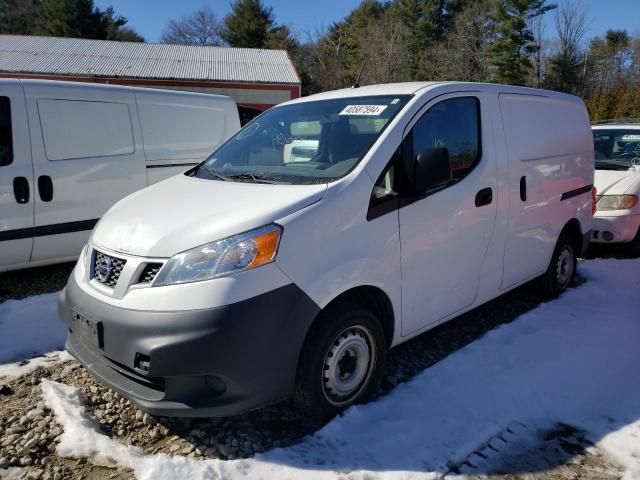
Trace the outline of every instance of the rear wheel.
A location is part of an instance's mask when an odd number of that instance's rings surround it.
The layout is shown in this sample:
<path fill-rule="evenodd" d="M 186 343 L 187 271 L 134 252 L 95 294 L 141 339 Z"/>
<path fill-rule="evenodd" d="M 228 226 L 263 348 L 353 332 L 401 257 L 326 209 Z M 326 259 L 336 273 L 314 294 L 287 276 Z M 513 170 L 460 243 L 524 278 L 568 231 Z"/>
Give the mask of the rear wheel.
<path fill-rule="evenodd" d="M 569 235 L 565 234 L 561 234 L 558 240 L 552 257 L 546 273 L 539 279 L 544 293 L 551 297 L 556 297 L 565 290 L 573 283 L 575 276 L 577 264 L 577 259 L 574 239 Z"/>
<path fill-rule="evenodd" d="M 350 405 L 366 401 L 375 390 L 380 380 L 386 355 L 386 345 L 383 332 L 379 322 L 372 313 L 360 306 L 344 302 L 331 307 L 323 313 L 309 333 L 301 355 L 294 396 L 294 401 L 297 407 L 314 417 L 323 420 L 329 419 Z"/>

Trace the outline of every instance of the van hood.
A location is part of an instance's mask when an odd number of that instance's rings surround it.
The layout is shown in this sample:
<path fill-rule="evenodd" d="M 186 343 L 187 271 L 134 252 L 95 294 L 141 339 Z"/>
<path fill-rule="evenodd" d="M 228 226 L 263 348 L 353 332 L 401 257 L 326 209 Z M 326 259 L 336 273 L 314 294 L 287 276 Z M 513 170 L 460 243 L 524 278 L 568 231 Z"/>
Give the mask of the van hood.
<path fill-rule="evenodd" d="M 611 195 L 630 193 L 637 193 L 638 187 L 638 183 L 640 183 L 640 168 L 635 167 L 625 171 L 607 170 L 595 170 L 594 183 L 597 189 L 597 194 L 602 195 L 606 194 Z"/>
<path fill-rule="evenodd" d="M 265 225 L 319 201 L 326 191 L 327 184 L 309 185 L 279 185 L 232 182 L 194 178 L 181 174 L 143 189 L 128 196 L 114 205 L 100 220 L 92 235 L 92 242 L 115 252 L 148 257 L 170 257 L 191 248 Z"/>

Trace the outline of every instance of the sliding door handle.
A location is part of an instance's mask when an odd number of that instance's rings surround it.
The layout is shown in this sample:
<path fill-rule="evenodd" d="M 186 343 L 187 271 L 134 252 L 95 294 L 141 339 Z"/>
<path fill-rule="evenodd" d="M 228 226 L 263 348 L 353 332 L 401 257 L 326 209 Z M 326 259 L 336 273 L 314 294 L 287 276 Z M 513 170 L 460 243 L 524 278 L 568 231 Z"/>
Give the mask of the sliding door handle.
<path fill-rule="evenodd" d="M 46 175 L 38 177 L 38 189 L 40 197 L 43 202 L 48 202 L 52 200 L 54 192 L 51 177 Z"/>
<path fill-rule="evenodd" d="M 24 204 L 29 202 L 30 192 L 29 184 L 27 178 L 21 176 L 19 177 L 15 177 L 13 181 L 13 187 L 15 199 L 18 204 Z"/>
<path fill-rule="evenodd" d="M 491 204 L 492 202 L 492 188 L 488 187 L 477 192 L 475 199 L 475 207 L 479 207 Z"/>
<path fill-rule="evenodd" d="M 523 176 L 520 179 L 520 197 L 521 201 L 525 202 L 527 199 L 527 191 L 526 178 L 527 177 Z"/>

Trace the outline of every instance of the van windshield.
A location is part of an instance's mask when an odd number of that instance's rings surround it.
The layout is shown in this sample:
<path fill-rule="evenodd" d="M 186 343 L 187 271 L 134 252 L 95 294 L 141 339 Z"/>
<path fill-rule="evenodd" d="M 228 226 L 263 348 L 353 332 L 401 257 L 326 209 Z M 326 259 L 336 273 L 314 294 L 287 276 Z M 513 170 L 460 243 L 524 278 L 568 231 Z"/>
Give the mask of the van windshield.
<path fill-rule="evenodd" d="M 640 165 L 640 129 L 599 129 L 593 131 L 596 169 L 609 170 L 625 170 L 634 165 Z"/>
<path fill-rule="evenodd" d="M 364 97 L 314 101 L 273 108 L 254 119 L 189 174 L 197 177 L 225 181 L 300 184 L 327 183 L 344 176 L 356 166 L 389 123 L 408 101 L 409 96 L 370 96 Z"/>

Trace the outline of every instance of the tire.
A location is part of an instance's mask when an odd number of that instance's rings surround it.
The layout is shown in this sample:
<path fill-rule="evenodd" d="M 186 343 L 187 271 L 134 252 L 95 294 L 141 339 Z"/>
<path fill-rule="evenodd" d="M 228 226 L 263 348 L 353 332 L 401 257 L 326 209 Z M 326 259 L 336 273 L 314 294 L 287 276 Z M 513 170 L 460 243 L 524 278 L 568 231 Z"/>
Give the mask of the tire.
<path fill-rule="evenodd" d="M 554 298 L 561 294 L 564 291 L 574 282 L 577 264 L 576 243 L 570 235 L 565 234 L 561 234 L 557 242 L 549 265 L 547 270 L 540 279 L 540 285 L 544 295 Z"/>
<path fill-rule="evenodd" d="M 315 419 L 322 421 L 328 420 L 353 404 L 365 402 L 377 388 L 382 375 L 387 349 L 384 334 L 379 321 L 372 313 L 361 306 L 346 302 L 343 302 L 330 307 L 324 311 L 309 332 L 302 351 L 298 369 L 293 399 L 296 407 Z"/>

